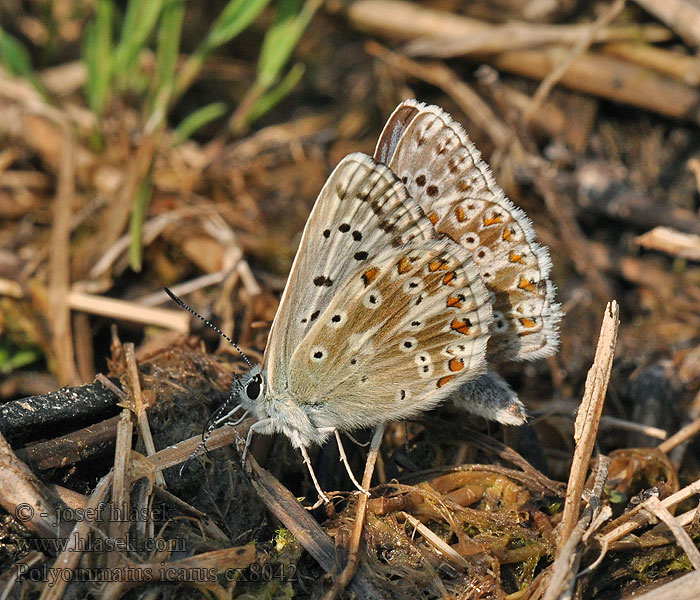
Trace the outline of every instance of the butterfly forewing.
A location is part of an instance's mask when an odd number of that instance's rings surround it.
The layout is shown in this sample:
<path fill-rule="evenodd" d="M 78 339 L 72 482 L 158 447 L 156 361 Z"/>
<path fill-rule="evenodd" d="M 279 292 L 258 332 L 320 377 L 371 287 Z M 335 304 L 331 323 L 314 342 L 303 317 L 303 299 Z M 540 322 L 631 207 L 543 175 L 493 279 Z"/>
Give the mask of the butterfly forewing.
<path fill-rule="evenodd" d="M 273 395 L 286 389 L 288 372 L 293 352 L 322 315 L 333 298 L 337 298 L 340 291 L 353 273 L 371 261 L 384 249 L 400 247 L 414 239 L 426 240 L 436 236 L 434 229 L 417 203 L 409 197 L 404 186 L 387 167 L 362 154 L 356 153 L 345 157 L 331 175 L 320 193 L 307 222 L 270 334 L 265 359 L 269 383 Z"/>
<path fill-rule="evenodd" d="M 490 171 L 460 125 L 454 122 L 442 109 L 409 100 L 400 105 L 387 122 L 376 149 L 375 157 L 386 163 L 407 187 L 410 195 L 418 201 L 438 233 L 448 235 L 470 252 L 486 285 L 493 295 L 494 321 L 488 352 L 491 361 L 531 360 L 550 355 L 558 348 L 558 322 L 561 317 L 559 305 L 554 302 L 554 286 L 548 278 L 551 264 L 547 250 L 536 243 L 533 226 L 524 212 L 509 201 L 494 181 Z"/>
<path fill-rule="evenodd" d="M 359 266 L 343 284 L 294 352 L 289 367 L 289 389 L 296 398 L 308 405 L 317 427 L 336 427 L 344 429 L 375 425 L 388 420 L 407 417 L 432 407 L 462 384 L 486 370 L 485 356 L 489 327 L 492 319 L 489 295 L 468 253 L 448 238 L 424 241 L 417 238 L 399 248 L 386 248 Z"/>

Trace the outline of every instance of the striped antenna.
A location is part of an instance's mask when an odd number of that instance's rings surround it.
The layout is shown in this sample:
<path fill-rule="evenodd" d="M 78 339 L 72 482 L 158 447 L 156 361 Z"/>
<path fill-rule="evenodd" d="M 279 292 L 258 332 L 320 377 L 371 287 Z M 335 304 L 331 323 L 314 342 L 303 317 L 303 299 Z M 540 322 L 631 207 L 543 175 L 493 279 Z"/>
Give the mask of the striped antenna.
<path fill-rule="evenodd" d="M 199 319 L 229 342 L 239 353 L 248 366 L 248 367 L 252 369 L 253 365 L 237 344 L 214 324 L 202 316 L 185 303 L 168 288 L 164 286 L 163 289 L 167 295 L 181 307 L 185 309 Z"/>

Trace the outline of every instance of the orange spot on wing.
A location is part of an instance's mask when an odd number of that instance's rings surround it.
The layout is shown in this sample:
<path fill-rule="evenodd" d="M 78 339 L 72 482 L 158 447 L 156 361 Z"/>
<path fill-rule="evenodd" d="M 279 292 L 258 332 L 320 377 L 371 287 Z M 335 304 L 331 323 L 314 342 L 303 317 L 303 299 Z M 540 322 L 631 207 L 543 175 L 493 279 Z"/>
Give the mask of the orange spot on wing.
<path fill-rule="evenodd" d="M 439 388 L 443 386 L 448 383 L 455 378 L 455 375 L 448 375 L 441 378 L 437 381 L 437 387 Z"/>
<path fill-rule="evenodd" d="M 531 292 L 535 292 L 535 283 L 526 279 L 523 277 L 521 277 L 517 287 L 524 290 Z"/>
<path fill-rule="evenodd" d="M 467 216 L 464 210 L 461 206 L 457 206 L 455 209 L 455 215 L 459 223 L 466 221 L 467 220 Z"/>
<path fill-rule="evenodd" d="M 502 216 L 500 213 L 496 213 L 490 217 L 486 216 L 484 216 L 483 223 L 484 221 L 484 226 L 488 226 L 503 222 L 502 221 Z"/>
<path fill-rule="evenodd" d="M 469 319 L 461 320 L 457 319 L 459 318 L 453 318 L 451 325 L 451 329 L 460 333 L 464 335 L 469 335 L 470 330 L 472 325 L 471 321 Z"/>
<path fill-rule="evenodd" d="M 519 321 L 524 327 L 529 328 L 534 328 L 536 325 L 536 321 L 530 318 L 524 317 L 520 317 Z"/>
<path fill-rule="evenodd" d="M 377 277 L 379 273 L 379 269 L 376 267 L 374 267 L 369 269 L 361 276 L 364 283 L 365 287 L 369 286 Z"/>
<path fill-rule="evenodd" d="M 509 262 L 524 264 L 523 258 L 523 254 L 517 253 L 512 251 L 509 255 Z"/>
<path fill-rule="evenodd" d="M 444 259 L 435 259 L 428 264 L 428 268 L 430 272 L 434 272 L 440 270 L 448 270 L 449 267 Z"/>
<path fill-rule="evenodd" d="M 507 241 L 508 240 L 512 237 L 513 232 L 510 228 L 506 227 L 503 229 L 502 239 Z"/>
<path fill-rule="evenodd" d="M 448 367 L 449 366 L 449 371 L 456 372 L 462 370 L 464 367 L 464 362 L 462 359 L 454 358 L 449 361 Z"/>
<path fill-rule="evenodd" d="M 443 285 L 448 285 L 452 286 L 455 285 L 451 282 L 453 281 L 455 277 L 455 273 L 453 272 L 449 272 L 444 276 L 442 281 Z"/>
<path fill-rule="evenodd" d="M 406 257 L 402 257 L 397 266 L 399 274 L 403 274 L 411 270 L 411 261 Z"/>
<path fill-rule="evenodd" d="M 434 225 L 438 222 L 439 218 L 436 212 L 433 212 L 429 214 L 428 217 L 432 224 Z"/>
<path fill-rule="evenodd" d="M 448 296 L 447 303 L 447 307 L 463 308 L 462 307 L 462 303 L 458 297 Z"/>

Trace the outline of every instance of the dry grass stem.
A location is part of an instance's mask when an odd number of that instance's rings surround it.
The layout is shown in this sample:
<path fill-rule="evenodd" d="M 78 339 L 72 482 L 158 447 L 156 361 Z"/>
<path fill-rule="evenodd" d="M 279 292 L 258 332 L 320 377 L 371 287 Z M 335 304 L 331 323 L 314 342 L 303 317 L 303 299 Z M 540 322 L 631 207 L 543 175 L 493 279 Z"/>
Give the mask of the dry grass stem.
<path fill-rule="evenodd" d="M 49 267 L 48 312 L 52 322 L 54 359 L 57 363 L 57 372 L 60 384 L 78 384 L 78 373 L 74 358 L 74 350 L 68 294 L 70 287 L 69 256 L 71 208 L 74 202 L 75 184 L 75 140 L 69 127 L 63 122 L 64 133 L 57 192 L 53 208 L 53 225 L 51 231 L 51 243 L 52 251 L 49 258 Z"/>
<path fill-rule="evenodd" d="M 653 496 L 644 501 L 642 507 L 665 524 L 673 534 L 678 543 L 685 552 L 695 570 L 700 570 L 700 552 L 688 534 L 656 496 Z"/>
<path fill-rule="evenodd" d="M 603 548 L 607 548 L 614 542 L 622 538 L 641 526 L 648 522 L 648 515 L 639 513 L 642 505 L 638 505 L 620 517 L 609 526 L 614 528 L 595 537 Z M 700 479 L 696 481 L 661 501 L 661 505 L 667 509 L 671 509 L 681 502 L 685 501 L 694 495 L 700 493 Z"/>
<path fill-rule="evenodd" d="M 354 577 L 359 560 L 360 545 L 367 511 L 368 496 L 361 492 L 358 497 L 356 508 L 356 514 L 348 550 L 348 560 L 343 570 L 325 595 L 323 600 L 336 600 Z M 372 477 L 385 427 L 382 423 L 375 430 L 369 448 L 361 485 L 364 490 L 370 490 Z"/>
<path fill-rule="evenodd" d="M 428 38 L 410 46 L 410 51 L 416 54 L 420 51 L 428 52 L 434 47 L 437 56 L 447 57 L 459 54 L 480 52 L 484 54 L 497 52 L 508 49 L 538 46 L 549 43 L 572 44 L 589 30 L 590 25 L 551 25 L 520 22 L 495 25 L 481 20 L 427 8 L 419 4 L 392 0 L 358 0 L 348 7 L 348 19 L 359 29 L 400 40 L 409 41 L 418 38 Z M 595 42 L 609 39 L 646 39 L 650 41 L 664 41 L 668 39 L 668 31 L 657 25 L 644 26 L 630 26 L 603 28 L 596 32 Z"/>
<path fill-rule="evenodd" d="M 603 52 L 641 66 L 649 68 L 690 86 L 700 86 L 700 61 L 698 57 L 669 49 L 653 46 L 649 44 L 637 42 L 617 42 L 605 44 L 602 48 Z"/>
<path fill-rule="evenodd" d="M 648 249 L 661 251 L 679 257 L 695 261 L 700 261 L 700 235 L 685 233 L 666 227 L 657 227 L 652 230 L 634 239 L 635 243 L 644 248 Z"/>
<path fill-rule="evenodd" d="M 559 548 L 563 546 L 573 531 L 579 518 L 579 511 L 588 468 L 595 444 L 613 361 L 619 323 L 619 307 L 614 300 L 607 305 L 604 315 L 593 365 L 589 371 L 583 397 L 574 426 L 574 438 L 576 445 L 567 488 L 565 505 L 559 532 Z"/>
<path fill-rule="evenodd" d="M 528 123 L 539 109 L 544 101 L 549 95 L 554 86 L 560 81 L 576 59 L 584 54 L 594 41 L 597 33 L 612 22 L 620 13 L 625 6 L 626 0 L 615 0 L 613 4 L 601 14 L 599 18 L 583 32 L 568 54 L 541 82 L 533 97 L 532 103 L 528 109 L 523 115 L 523 122 Z"/>
<path fill-rule="evenodd" d="M 189 332 L 190 320 L 189 314 L 181 310 L 147 307 L 138 302 L 133 302 L 104 297 L 73 290 L 68 295 L 68 303 L 71 309 L 107 317 L 113 319 L 147 324 L 161 327 L 183 333 Z"/>
<path fill-rule="evenodd" d="M 690 45 L 695 47 L 700 46 L 700 5 L 694 0 L 635 0 L 635 2 L 645 10 L 654 15 L 667 25 Z"/>
<path fill-rule="evenodd" d="M 456 102 L 474 124 L 488 134 L 497 147 L 503 147 L 514 137 L 511 129 L 504 123 L 481 97 L 455 73 L 442 63 L 435 63 L 423 64 L 396 53 L 392 52 L 375 42 L 366 43 L 367 52 L 380 58 L 393 68 L 397 69 L 411 76 L 419 78 L 440 88 Z"/>
<path fill-rule="evenodd" d="M 65 574 L 58 578 L 54 586 L 45 583 L 39 600 L 58 600 L 63 597 L 69 578 L 68 576 L 78 565 L 84 553 L 78 549 L 87 547 L 86 539 L 93 526 L 93 522 L 87 518 L 76 523 L 68 538 L 68 542 L 53 564 L 54 572 Z M 99 506 L 104 502 L 113 480 L 113 471 L 101 478 L 90 497 L 85 510 L 97 511 Z"/>
<path fill-rule="evenodd" d="M 696 600 L 700 586 L 700 572 L 695 571 L 681 576 L 663 585 L 655 587 L 654 589 L 646 593 L 626 595 L 620 600 Z"/>
<path fill-rule="evenodd" d="M 126 343 L 124 346 L 124 353 L 129 383 L 129 387 L 131 391 L 130 407 L 136 416 L 140 435 L 144 444 L 147 456 L 151 456 L 155 454 L 156 450 L 152 435 L 147 412 L 156 402 L 157 398 L 145 398 L 142 390 L 138 367 L 135 355 L 134 347 L 132 343 Z M 156 483 L 162 488 L 166 487 L 165 480 L 161 471 L 157 471 L 155 474 Z"/>
<path fill-rule="evenodd" d="M 131 417 L 131 410 L 123 409 L 117 429 L 111 496 L 112 505 L 115 510 L 115 515 L 121 516 L 109 519 L 108 530 L 110 538 L 117 540 L 124 540 L 128 531 L 129 523 L 128 515 L 130 514 L 131 466 L 131 451 L 133 424 Z M 120 557 L 118 553 L 110 553 L 107 557 L 109 567 L 112 568 L 118 564 Z"/>
<path fill-rule="evenodd" d="M 658 449 L 663 452 L 668 453 L 674 448 L 685 442 L 700 432 L 700 419 L 696 419 L 682 428 L 670 437 L 658 445 Z"/>

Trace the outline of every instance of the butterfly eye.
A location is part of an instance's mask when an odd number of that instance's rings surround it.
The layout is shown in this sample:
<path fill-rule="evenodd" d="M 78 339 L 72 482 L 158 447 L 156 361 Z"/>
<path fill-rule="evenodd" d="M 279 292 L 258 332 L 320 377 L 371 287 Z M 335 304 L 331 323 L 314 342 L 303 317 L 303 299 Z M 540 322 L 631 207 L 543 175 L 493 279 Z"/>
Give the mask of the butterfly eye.
<path fill-rule="evenodd" d="M 262 386 L 262 375 L 258 374 L 250 380 L 247 384 L 245 388 L 245 392 L 250 400 L 256 400 L 259 396 L 261 392 Z"/>

